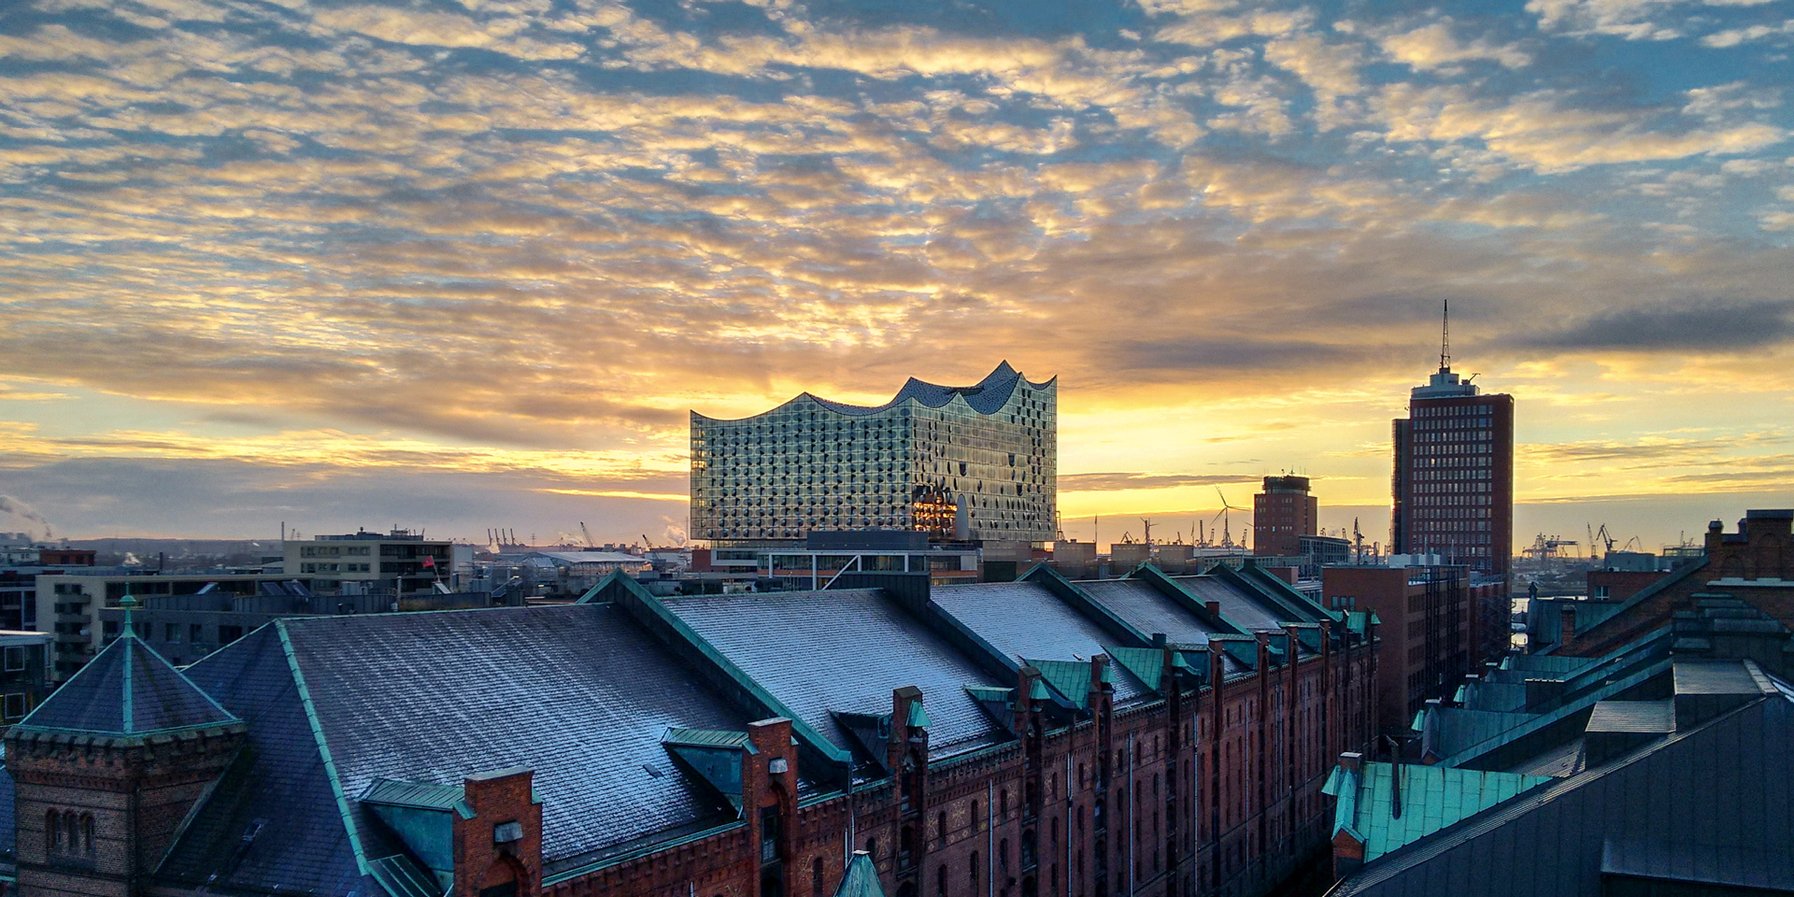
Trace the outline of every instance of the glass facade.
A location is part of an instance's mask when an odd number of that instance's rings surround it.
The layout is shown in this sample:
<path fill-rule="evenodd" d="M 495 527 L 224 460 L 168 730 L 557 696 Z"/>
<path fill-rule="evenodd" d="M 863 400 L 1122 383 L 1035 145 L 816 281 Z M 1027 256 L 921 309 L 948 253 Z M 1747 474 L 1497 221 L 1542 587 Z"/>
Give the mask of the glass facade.
<path fill-rule="evenodd" d="M 1056 381 L 1029 382 L 1005 363 L 973 387 L 943 387 L 912 379 L 885 405 L 869 408 L 830 402 L 804 394 L 764 414 L 737 420 L 719 420 L 691 414 L 691 532 L 694 537 L 721 543 L 799 540 L 812 530 L 893 529 L 928 532 L 931 538 L 1038 542 L 1052 539 L 1056 489 Z"/>

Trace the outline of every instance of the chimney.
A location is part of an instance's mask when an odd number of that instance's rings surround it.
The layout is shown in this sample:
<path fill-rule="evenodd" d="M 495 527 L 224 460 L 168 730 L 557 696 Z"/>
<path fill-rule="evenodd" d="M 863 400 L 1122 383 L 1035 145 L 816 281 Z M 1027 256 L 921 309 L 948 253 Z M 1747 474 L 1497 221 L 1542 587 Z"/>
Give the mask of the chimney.
<path fill-rule="evenodd" d="M 1219 617 L 1221 609 L 1220 601 L 1212 599 L 1205 601 L 1205 609 L 1212 615 Z"/>
<path fill-rule="evenodd" d="M 1352 752 L 1344 752 L 1339 755 L 1338 765 L 1345 771 L 1357 774 L 1362 772 L 1363 760 L 1362 752 L 1350 751 Z"/>
<path fill-rule="evenodd" d="M 1575 608 L 1566 602 L 1559 606 L 1560 620 L 1560 632 L 1559 645 L 1561 649 L 1569 649 L 1574 646 L 1576 633 L 1575 620 Z"/>
<path fill-rule="evenodd" d="M 451 897 L 474 897 L 490 889 L 505 888 L 519 897 L 533 897 L 540 894 L 542 805 L 534 796 L 532 770 L 518 767 L 467 776 L 462 783 L 467 812 L 452 819 L 452 845 L 455 876 Z"/>

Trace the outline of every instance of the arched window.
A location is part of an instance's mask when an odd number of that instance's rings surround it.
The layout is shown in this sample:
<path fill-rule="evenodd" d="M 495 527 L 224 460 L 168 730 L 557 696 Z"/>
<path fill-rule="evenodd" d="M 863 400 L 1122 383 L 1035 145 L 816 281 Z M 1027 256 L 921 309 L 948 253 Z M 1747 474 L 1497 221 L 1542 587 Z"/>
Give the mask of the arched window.
<path fill-rule="evenodd" d="M 947 815 L 945 811 L 941 811 L 937 813 L 937 839 L 940 843 L 945 844 L 947 837 Z"/>
<path fill-rule="evenodd" d="M 91 856 L 95 852 L 94 833 L 94 816 L 90 813 L 86 813 L 81 816 L 81 828 L 83 849 L 85 853 Z"/>
<path fill-rule="evenodd" d="M 812 890 L 814 897 L 822 897 L 824 886 L 824 867 L 822 858 L 818 857 L 813 860 L 811 867 L 811 878 Z"/>
<path fill-rule="evenodd" d="M 979 863 L 979 856 L 978 852 L 974 850 L 969 854 L 969 880 L 974 892 L 979 883 L 980 872 Z"/>
<path fill-rule="evenodd" d="M 45 820 L 45 827 L 46 847 L 49 852 L 58 853 L 63 849 L 63 832 L 60 819 L 60 813 L 55 810 L 47 810 Z"/>
<path fill-rule="evenodd" d="M 876 837 L 869 837 L 866 842 L 865 849 L 870 858 L 875 862 L 877 861 L 877 841 Z"/>
<path fill-rule="evenodd" d="M 74 811 L 68 811 L 63 814 L 64 834 L 64 842 L 65 850 L 73 853 L 80 849 L 78 818 Z"/>

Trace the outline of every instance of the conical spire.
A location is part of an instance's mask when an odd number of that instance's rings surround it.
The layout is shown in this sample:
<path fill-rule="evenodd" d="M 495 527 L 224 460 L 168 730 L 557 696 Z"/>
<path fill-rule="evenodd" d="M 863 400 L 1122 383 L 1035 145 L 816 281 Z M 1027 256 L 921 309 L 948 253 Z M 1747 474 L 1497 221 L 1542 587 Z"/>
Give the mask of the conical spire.
<path fill-rule="evenodd" d="M 239 721 L 135 634 L 133 614 L 140 603 L 128 594 L 119 602 L 126 616 L 119 636 L 14 727 L 17 731 L 128 737 L 158 732 L 234 723 Z"/>

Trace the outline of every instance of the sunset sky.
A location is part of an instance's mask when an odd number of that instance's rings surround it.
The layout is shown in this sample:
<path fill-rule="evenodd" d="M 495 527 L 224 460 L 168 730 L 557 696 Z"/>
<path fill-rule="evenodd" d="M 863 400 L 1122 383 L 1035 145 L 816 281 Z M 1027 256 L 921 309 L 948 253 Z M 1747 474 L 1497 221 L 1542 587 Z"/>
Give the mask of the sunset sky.
<path fill-rule="evenodd" d="M 1329 529 L 1360 521 L 1367 542 L 1388 538 L 1389 422 L 1438 361 L 1440 300 L 1451 300 L 1454 367 L 1517 399 L 1516 538 L 1582 537 L 1591 522 L 1653 549 L 1752 507 L 1794 506 L 1794 3 L 1753 0 L 1533 0 L 1521 3 L 1282 5 L 1194 0 L 1098 2 L 418 2 L 390 5 L 262 0 L 21 0 L 0 5 L 0 337 L 0 527 L 70 535 L 247 536 L 404 526 L 479 540 L 495 525 L 548 541 L 586 522 L 600 540 L 672 539 L 686 524 L 688 410 L 725 418 L 760 412 L 804 390 L 846 401 L 882 402 L 908 377 L 969 384 L 1005 358 L 1033 379 L 1060 378 L 1060 507 L 1070 534 L 1110 541 L 1151 515 L 1164 538 L 1251 496 L 1260 477 L 1288 470 L 1313 476 Z"/>

